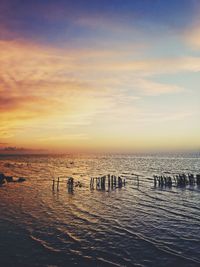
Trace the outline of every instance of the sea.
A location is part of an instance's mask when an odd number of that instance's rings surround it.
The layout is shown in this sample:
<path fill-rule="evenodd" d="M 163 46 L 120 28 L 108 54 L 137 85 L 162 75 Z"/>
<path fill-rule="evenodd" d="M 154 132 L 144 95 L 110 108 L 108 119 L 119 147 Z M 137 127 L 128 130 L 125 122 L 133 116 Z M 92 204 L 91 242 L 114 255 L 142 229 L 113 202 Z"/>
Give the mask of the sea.
<path fill-rule="evenodd" d="M 25 177 L 26 181 L 22 183 L 7 183 L 0 187 L 0 266 L 4 267 L 21 266 L 19 267 L 44 266 L 149 266 L 155 267 L 176 266 L 188 267 L 193 266 L 200 266 L 200 187 L 195 185 L 164 187 L 154 186 L 153 175 L 175 175 L 179 173 L 185 173 L 200 174 L 200 153 L 191 154 L 146 154 L 128 155 L 114 154 L 88 155 L 84 154 L 48 155 L 0 155 L 0 172 L 15 178 Z M 126 180 L 126 185 L 120 188 L 102 189 L 90 186 L 91 177 L 99 177 L 109 174 L 119 176 Z M 72 190 L 68 190 L 67 181 L 68 177 L 73 177 L 75 182 L 79 181 L 81 186 L 76 187 Z M 57 177 L 60 181 L 57 189 Z M 53 188 L 53 180 L 56 180 Z"/>

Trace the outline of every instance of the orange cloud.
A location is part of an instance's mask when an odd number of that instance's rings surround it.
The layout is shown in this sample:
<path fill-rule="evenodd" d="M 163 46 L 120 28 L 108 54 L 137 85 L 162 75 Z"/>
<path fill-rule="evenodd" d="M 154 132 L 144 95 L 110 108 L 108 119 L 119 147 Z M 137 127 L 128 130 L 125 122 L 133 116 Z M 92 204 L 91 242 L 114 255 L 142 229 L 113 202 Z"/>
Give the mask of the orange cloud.
<path fill-rule="evenodd" d="M 128 134 L 130 138 L 136 131 L 136 126 L 140 127 L 144 121 L 140 114 L 145 114 L 139 103 L 149 96 L 183 93 L 185 89 L 177 85 L 170 85 L 153 81 L 154 75 L 165 73 L 192 72 L 200 70 L 200 58 L 181 58 L 149 60 L 131 60 L 127 58 L 127 51 L 111 50 L 84 50 L 62 49 L 58 50 L 53 48 L 20 41 L 0 41 L 0 138 L 6 143 L 22 146 L 47 148 L 53 146 L 65 147 L 82 146 L 100 146 L 99 141 L 111 140 L 113 135 L 117 132 L 117 136 L 113 140 L 113 146 Z M 168 121 L 174 120 L 171 116 L 164 115 Z M 180 121 L 182 117 L 177 117 Z"/>
<path fill-rule="evenodd" d="M 72 125 L 86 125 L 91 122 L 92 118 L 96 113 L 101 111 L 111 101 L 107 92 L 95 90 L 88 82 L 87 78 L 83 77 L 77 77 L 77 60 L 76 56 L 68 56 L 67 52 L 60 54 L 59 51 L 52 48 L 37 46 L 28 43 L 8 41 L 0 41 L 0 118 L 1 122 L 0 133 L 0 137 L 8 139 L 11 137 L 21 138 L 18 136 L 24 136 L 24 132 L 29 131 L 30 127 L 42 129 L 42 133 L 36 132 L 34 138 L 46 138 L 51 136 L 51 131 L 55 133 L 52 129 L 58 127 L 61 132 L 65 127 L 65 125 L 72 127 Z M 72 140 L 72 134 L 67 133 L 66 138 Z M 75 140 L 79 136 L 75 133 Z M 84 135 L 80 134 L 80 138 Z M 68 134 L 71 138 L 67 138 Z"/>

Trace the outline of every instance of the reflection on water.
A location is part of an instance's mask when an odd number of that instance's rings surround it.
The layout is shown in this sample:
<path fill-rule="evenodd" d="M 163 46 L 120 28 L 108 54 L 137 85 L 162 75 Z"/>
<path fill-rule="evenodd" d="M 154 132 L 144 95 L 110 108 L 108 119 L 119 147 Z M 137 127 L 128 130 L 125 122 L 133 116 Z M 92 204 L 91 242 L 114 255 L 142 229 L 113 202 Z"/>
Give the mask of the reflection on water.
<path fill-rule="evenodd" d="M 27 177 L 27 181 L 22 184 L 8 184 L 0 188 L 0 266 L 70 266 L 74 265 L 83 266 L 194 266 L 200 266 L 200 256 L 199 252 L 200 244 L 199 230 L 200 226 L 200 188 L 196 186 L 188 186 L 184 188 L 154 188 L 152 178 L 153 174 L 184 172 L 200 173 L 200 158 L 192 156 L 188 157 L 119 156 L 108 156 L 28 156 L 0 157 L 0 171 L 7 175 Z M 109 191 L 105 190 L 90 190 L 90 177 L 104 175 L 109 173 L 126 177 L 127 183 L 125 187 Z M 66 177 L 74 177 L 75 181 L 80 181 L 83 186 L 75 188 L 71 193 L 67 192 Z M 59 191 L 52 189 L 52 180 L 54 178 L 60 177 Z M 134 173 L 141 175 L 139 185 L 135 177 Z"/>

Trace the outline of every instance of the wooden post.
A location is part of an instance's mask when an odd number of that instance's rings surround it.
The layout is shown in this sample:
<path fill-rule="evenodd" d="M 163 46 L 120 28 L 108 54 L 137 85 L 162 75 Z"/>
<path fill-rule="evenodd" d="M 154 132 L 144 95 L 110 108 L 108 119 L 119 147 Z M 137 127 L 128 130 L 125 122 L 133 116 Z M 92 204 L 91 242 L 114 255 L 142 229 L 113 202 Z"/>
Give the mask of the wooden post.
<path fill-rule="evenodd" d="M 106 176 L 103 176 L 103 188 L 105 191 L 106 178 Z"/>
<path fill-rule="evenodd" d="M 126 183 L 126 179 L 124 177 L 124 183 L 123 181 L 125 187 Z"/>
<path fill-rule="evenodd" d="M 102 190 L 103 187 L 103 177 L 100 177 L 100 186 Z"/>
<path fill-rule="evenodd" d="M 90 188 L 93 188 L 94 186 L 94 178 L 91 177 L 90 182 Z"/>
<path fill-rule="evenodd" d="M 54 191 L 55 185 L 55 179 L 53 178 L 52 190 Z"/>
<path fill-rule="evenodd" d="M 99 190 L 100 186 L 100 176 L 99 178 L 98 176 L 96 185 Z"/>
<path fill-rule="evenodd" d="M 157 178 L 154 174 L 153 178 L 154 176 L 154 185 L 156 188 L 157 182 Z"/>
<path fill-rule="evenodd" d="M 122 180 L 120 176 L 118 176 L 118 187 L 121 188 L 122 186 Z"/>
<path fill-rule="evenodd" d="M 73 191 L 74 180 L 73 177 L 69 177 L 67 182 L 68 190 L 69 193 L 72 193 Z"/>
<path fill-rule="evenodd" d="M 164 180 L 162 175 L 161 177 L 161 184 L 162 188 L 164 184 Z"/>
<path fill-rule="evenodd" d="M 110 174 L 108 174 L 108 188 L 110 188 Z"/>
<path fill-rule="evenodd" d="M 200 174 L 197 174 L 196 177 L 196 181 L 197 185 L 200 185 Z"/>
<path fill-rule="evenodd" d="M 57 191 L 59 191 L 59 186 L 60 178 L 58 176 L 57 183 Z"/>
<path fill-rule="evenodd" d="M 172 180 L 171 176 L 169 176 L 168 180 L 168 184 L 171 188 L 172 184 Z"/>
<path fill-rule="evenodd" d="M 114 186 L 116 186 L 116 176 L 114 176 Z"/>

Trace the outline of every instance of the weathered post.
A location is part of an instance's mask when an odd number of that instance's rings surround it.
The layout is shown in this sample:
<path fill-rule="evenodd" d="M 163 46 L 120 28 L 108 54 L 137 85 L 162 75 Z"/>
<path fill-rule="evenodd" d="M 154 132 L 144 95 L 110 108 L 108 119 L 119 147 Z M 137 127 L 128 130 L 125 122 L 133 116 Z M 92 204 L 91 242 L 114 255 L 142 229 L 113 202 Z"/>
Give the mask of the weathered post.
<path fill-rule="evenodd" d="M 110 188 L 110 174 L 108 174 L 108 188 Z"/>
<path fill-rule="evenodd" d="M 67 183 L 68 188 L 68 192 L 71 192 L 69 193 L 73 192 L 73 189 L 74 181 L 73 177 L 69 177 Z"/>
<path fill-rule="evenodd" d="M 126 185 L 126 181 L 125 177 L 123 182 L 124 186 Z"/>
<path fill-rule="evenodd" d="M 183 185 L 186 186 L 187 184 L 187 177 L 184 173 L 182 176 L 183 176 Z"/>
<path fill-rule="evenodd" d="M 170 175 L 168 178 L 168 186 L 170 186 L 171 188 L 172 184 L 172 179 Z"/>
<path fill-rule="evenodd" d="M 93 176 L 91 179 L 91 187 L 94 188 L 95 178 Z"/>
<path fill-rule="evenodd" d="M 59 186 L 60 178 L 58 176 L 57 183 L 57 191 L 59 191 Z"/>
<path fill-rule="evenodd" d="M 114 174 L 114 185 L 116 188 L 116 176 Z"/>
<path fill-rule="evenodd" d="M 161 177 L 161 186 L 162 188 L 164 184 L 164 180 L 162 175 Z"/>
<path fill-rule="evenodd" d="M 103 176 L 103 189 L 105 189 L 106 181 L 106 176 Z"/>
<path fill-rule="evenodd" d="M 122 186 L 122 179 L 119 175 L 118 177 L 118 187 L 121 188 Z"/>
<path fill-rule="evenodd" d="M 195 182 L 194 175 L 192 174 L 188 174 L 189 182 L 190 185 L 193 185 Z"/>
<path fill-rule="evenodd" d="M 106 176 L 103 176 L 102 179 L 102 189 L 105 190 L 105 188 Z"/>
<path fill-rule="evenodd" d="M 104 181 L 104 177 L 101 177 L 101 189 L 103 189 Z"/>
<path fill-rule="evenodd" d="M 157 183 L 157 176 L 154 175 L 153 177 L 154 179 L 154 187 L 156 187 Z"/>
<path fill-rule="evenodd" d="M 196 181 L 197 185 L 200 185 L 200 174 L 197 174 L 196 177 Z"/>
<path fill-rule="evenodd" d="M 167 179 L 165 175 L 163 179 L 164 179 L 164 186 L 168 185 L 167 184 Z"/>
<path fill-rule="evenodd" d="M 113 188 L 113 175 L 111 175 L 111 188 Z"/>
<path fill-rule="evenodd" d="M 55 179 L 53 178 L 52 190 L 54 191 L 55 187 Z"/>
<path fill-rule="evenodd" d="M 100 177 L 98 177 L 97 180 L 97 187 L 99 190 L 100 186 Z"/>

